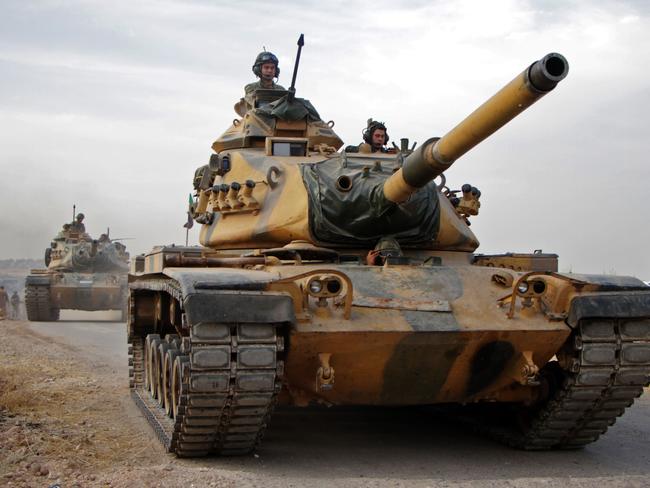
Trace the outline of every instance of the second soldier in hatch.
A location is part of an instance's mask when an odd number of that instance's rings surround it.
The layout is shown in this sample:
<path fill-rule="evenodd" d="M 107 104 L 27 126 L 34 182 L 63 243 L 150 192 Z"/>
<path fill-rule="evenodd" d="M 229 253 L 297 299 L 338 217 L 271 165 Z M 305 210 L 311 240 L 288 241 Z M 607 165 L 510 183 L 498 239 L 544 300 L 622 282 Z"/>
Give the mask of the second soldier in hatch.
<path fill-rule="evenodd" d="M 395 150 L 386 148 L 389 138 L 385 124 L 382 122 L 376 121 L 371 118 L 367 122 L 367 127 L 362 132 L 363 142 L 356 146 L 352 145 L 345 147 L 345 152 L 352 153 L 373 153 L 377 152 L 386 153 L 394 153 Z"/>
<path fill-rule="evenodd" d="M 386 127 L 384 123 L 370 119 L 366 129 L 363 133 L 363 141 L 370 146 L 371 152 L 387 152 L 386 145 L 389 139 Z"/>

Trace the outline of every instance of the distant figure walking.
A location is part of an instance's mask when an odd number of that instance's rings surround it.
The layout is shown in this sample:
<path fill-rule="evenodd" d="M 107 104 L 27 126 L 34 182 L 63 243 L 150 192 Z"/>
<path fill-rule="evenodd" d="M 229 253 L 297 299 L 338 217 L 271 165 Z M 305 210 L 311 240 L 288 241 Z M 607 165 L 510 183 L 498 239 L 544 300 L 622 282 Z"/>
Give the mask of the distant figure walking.
<path fill-rule="evenodd" d="M 11 319 L 14 320 L 20 320 L 20 305 L 21 301 L 17 291 L 14 291 L 10 299 L 11 305 Z"/>

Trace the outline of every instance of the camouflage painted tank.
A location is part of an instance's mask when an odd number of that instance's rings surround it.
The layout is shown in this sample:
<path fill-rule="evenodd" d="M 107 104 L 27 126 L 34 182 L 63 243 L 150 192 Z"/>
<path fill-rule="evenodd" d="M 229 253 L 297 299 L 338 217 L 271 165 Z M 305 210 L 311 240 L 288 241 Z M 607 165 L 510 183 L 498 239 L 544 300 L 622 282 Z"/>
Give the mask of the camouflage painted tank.
<path fill-rule="evenodd" d="M 249 453 L 260 442 L 274 405 L 409 405 L 458 404 L 483 430 L 504 442 L 523 449 L 577 448 L 596 440 L 642 392 L 650 371 L 650 290 L 636 277 L 558 274 L 556 254 L 475 255 L 479 242 L 468 226 L 468 218 L 478 212 L 480 192 L 469 185 L 456 192 L 434 182 L 453 162 L 556 86 L 568 72 L 567 61 L 553 52 L 530 66 L 442 138 L 432 138 L 411 152 L 407 142 L 394 152 L 337 152 L 343 143 L 307 100 L 296 98 L 293 91 L 258 90 L 239 112 L 241 116 L 215 142 L 209 164 L 196 170 L 191 214 L 201 226 L 200 247 L 159 247 L 132 262 L 128 326 L 132 395 L 168 450 L 182 456 Z"/>
<path fill-rule="evenodd" d="M 111 240 L 107 234 L 102 234 L 98 240 L 90 238 L 80 221 L 65 225 L 45 252 L 45 269 L 33 269 L 26 279 L 25 296 L 25 303 L 28 319 L 32 321 L 58 321 L 60 309 L 70 309 L 92 311 L 117 309 L 122 311 L 123 320 L 126 320 L 127 298 L 127 280 L 129 255 L 122 243 Z"/>

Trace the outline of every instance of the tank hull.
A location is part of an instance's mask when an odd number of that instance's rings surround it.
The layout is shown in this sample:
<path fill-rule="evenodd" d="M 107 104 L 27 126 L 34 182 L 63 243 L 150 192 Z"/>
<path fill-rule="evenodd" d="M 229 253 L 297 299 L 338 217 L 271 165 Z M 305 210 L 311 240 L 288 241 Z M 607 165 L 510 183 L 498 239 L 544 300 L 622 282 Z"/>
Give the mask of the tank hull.
<path fill-rule="evenodd" d="M 650 373 L 650 292 L 637 286 L 638 279 L 614 277 L 570 277 L 547 271 L 527 273 L 470 264 L 449 266 L 406 263 L 379 266 L 333 263 L 277 263 L 255 264 L 191 248 L 165 248 L 151 253 L 138 263 L 130 277 L 130 310 L 128 326 L 132 365 L 131 380 L 132 394 L 167 448 L 181 456 L 246 453 L 260 442 L 274 405 L 425 405 L 440 404 L 503 405 L 501 412 L 515 408 L 515 419 L 537 411 L 530 428 L 500 439 L 524 449 L 579 447 L 595 440 L 644 389 Z M 540 296 L 512 292 L 522 278 L 529 279 L 539 294 L 541 287 L 532 277 L 547 284 Z M 318 290 L 314 279 L 326 284 L 326 291 Z M 203 258 L 189 257 L 184 261 L 179 255 L 202 254 Z M 218 259 L 220 266 L 206 266 L 211 259 Z"/>
<path fill-rule="evenodd" d="M 127 301 L 127 275 L 120 273 L 101 273 L 49 272 L 45 270 L 33 270 L 26 280 L 26 306 L 29 320 L 36 321 L 44 321 L 58 320 L 60 309 L 67 309 L 89 311 L 114 310 L 123 310 L 124 320 Z"/>

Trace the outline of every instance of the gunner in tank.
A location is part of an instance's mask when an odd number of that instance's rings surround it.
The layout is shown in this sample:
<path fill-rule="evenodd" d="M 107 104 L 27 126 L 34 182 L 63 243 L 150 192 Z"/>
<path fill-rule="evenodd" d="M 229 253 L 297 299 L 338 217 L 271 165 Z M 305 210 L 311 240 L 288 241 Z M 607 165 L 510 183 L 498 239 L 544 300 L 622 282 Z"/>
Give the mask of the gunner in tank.
<path fill-rule="evenodd" d="M 285 88 L 273 81 L 279 77 L 280 72 L 278 59 L 273 53 L 266 51 L 259 53 L 252 67 L 252 71 L 260 80 L 245 86 L 245 99 L 250 102 L 255 91 L 259 89 L 278 90 L 285 90 Z"/>
<path fill-rule="evenodd" d="M 383 122 L 376 121 L 369 119 L 367 128 L 363 133 L 363 137 L 364 143 L 362 143 L 370 146 L 370 152 L 380 152 L 384 153 L 388 152 L 386 145 L 389 139 L 386 127 Z"/>
<path fill-rule="evenodd" d="M 356 152 L 365 153 L 373 153 L 377 152 L 384 153 L 393 152 L 385 146 L 389 140 L 386 127 L 383 122 L 376 121 L 372 119 L 368 119 L 367 126 L 362 132 L 363 142 L 356 146 L 348 146 L 345 148 L 345 152 L 352 153 Z"/>

